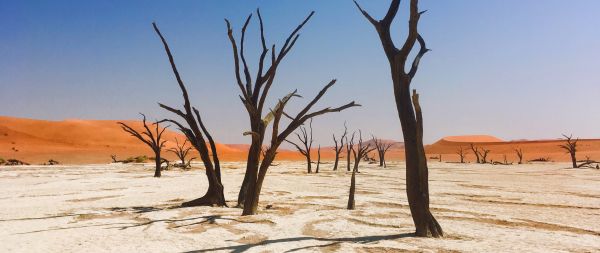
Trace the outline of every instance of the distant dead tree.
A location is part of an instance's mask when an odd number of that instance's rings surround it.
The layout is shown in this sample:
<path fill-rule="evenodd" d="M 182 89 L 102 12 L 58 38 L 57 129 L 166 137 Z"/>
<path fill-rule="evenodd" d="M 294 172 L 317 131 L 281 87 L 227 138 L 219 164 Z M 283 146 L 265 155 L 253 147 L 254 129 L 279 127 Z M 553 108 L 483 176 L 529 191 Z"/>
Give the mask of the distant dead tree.
<path fill-rule="evenodd" d="M 112 156 L 111 154 L 111 157 L 112 163 L 116 163 L 120 161 L 117 160 L 117 156 L 113 154 Z"/>
<path fill-rule="evenodd" d="M 313 112 L 309 112 L 313 107 L 336 81 L 335 79 L 331 81 L 295 116 L 291 116 L 283 110 L 286 105 L 293 97 L 300 97 L 296 90 L 284 96 L 263 118 L 264 105 L 269 91 L 274 81 L 279 65 L 296 43 L 301 29 L 313 15 L 313 11 L 294 29 L 278 52 L 273 44 L 270 50 L 271 55 L 270 66 L 265 66 L 265 60 L 269 50 L 266 43 L 262 18 L 258 8 L 256 12 L 258 17 L 262 50 L 259 57 L 257 71 L 254 81 L 250 73 L 244 53 L 244 41 L 247 27 L 253 14 L 248 16 L 241 30 L 241 37 L 239 49 L 229 22 L 226 18 L 227 29 L 233 52 L 235 77 L 241 93 L 240 98 L 249 115 L 250 121 L 250 130 L 244 134 L 250 135 L 252 140 L 248 154 L 246 171 L 238 197 L 238 205 L 244 208 L 242 215 L 251 215 L 256 214 L 262 185 L 268 169 L 275 157 L 280 144 L 293 132 L 308 120 L 320 115 L 333 112 L 337 112 L 359 105 L 353 102 L 334 108 L 328 107 Z M 266 133 L 266 128 L 272 120 L 271 144 L 264 153 L 262 160 L 260 155 Z M 289 124 L 280 132 L 280 121 L 282 117 L 289 119 Z M 240 70 L 241 64 L 243 67 L 243 78 Z"/>
<path fill-rule="evenodd" d="M 479 153 L 479 157 L 481 157 L 481 162 L 482 164 L 486 164 L 488 162 L 487 159 L 488 154 L 492 151 L 488 149 L 486 149 L 482 147 L 478 152 Z"/>
<path fill-rule="evenodd" d="M 394 144 L 393 142 L 387 143 L 385 143 L 381 140 L 376 138 L 372 134 L 372 139 L 376 148 L 379 159 L 379 167 L 383 167 L 386 168 L 387 166 L 385 159 L 385 155 L 387 152 Z"/>
<path fill-rule="evenodd" d="M 347 164 L 346 162 L 348 172 L 351 171 L 351 161 L 352 151 L 354 143 L 354 131 L 350 140 L 348 140 L 348 136 L 346 135 L 346 153 Z"/>
<path fill-rule="evenodd" d="M 566 150 L 566 153 L 570 154 L 571 159 L 573 168 L 578 168 L 576 156 L 577 148 L 577 143 L 579 139 L 578 138 L 574 140 L 572 139 L 572 135 L 568 136 L 564 134 L 561 135 L 566 138 L 565 139 L 566 143 L 564 144 L 559 145 L 559 147 Z"/>
<path fill-rule="evenodd" d="M 121 127 L 124 131 L 135 137 L 150 147 L 154 153 L 155 159 L 155 170 L 154 177 L 161 177 L 161 152 L 163 147 L 166 142 L 165 140 L 162 140 L 162 135 L 168 126 L 164 128 L 160 129 L 159 124 L 161 122 L 155 122 L 153 125 L 155 126 L 153 132 L 149 127 L 146 122 L 146 117 L 144 114 L 140 113 L 143 117 L 142 121 L 144 129 L 141 133 L 122 122 L 117 122 Z"/>
<path fill-rule="evenodd" d="M 344 122 L 344 129 L 345 129 L 339 140 L 339 144 L 336 138 L 335 134 L 333 134 L 333 138 L 335 146 L 334 149 L 335 156 L 334 161 L 334 165 L 333 170 L 335 171 L 337 170 L 340 156 L 340 152 L 341 154 L 343 147 L 344 149 L 344 140 L 346 137 L 347 133 L 347 129 L 346 122 Z"/>
<path fill-rule="evenodd" d="M 476 157 L 476 163 L 481 163 L 480 155 L 479 150 L 479 148 L 473 145 L 475 144 L 471 143 L 470 144 L 470 148 Z"/>
<path fill-rule="evenodd" d="M 153 28 L 160 38 L 163 45 L 184 100 L 184 111 L 159 103 L 160 107 L 175 114 L 181 118 L 185 123 L 181 123 L 172 119 L 165 119 L 160 122 L 170 122 L 176 125 L 185 135 L 191 144 L 197 150 L 204 165 L 208 182 L 208 189 L 204 196 L 197 199 L 182 203 L 183 207 L 200 206 L 226 206 L 221 178 L 220 162 L 219 160 L 215 142 L 205 126 L 202 120 L 198 109 L 191 106 L 189 99 L 187 90 L 176 66 L 168 44 L 155 23 L 153 23 Z M 212 161 L 209 151 L 206 140 L 208 139 L 212 156 Z"/>
<path fill-rule="evenodd" d="M 312 118 L 309 123 L 309 129 L 308 129 L 310 132 L 307 131 L 306 127 L 302 126 L 299 127 L 301 134 L 295 133 L 298 139 L 302 144 L 302 147 L 299 145 L 293 142 L 286 139 L 285 141 L 291 144 L 305 157 L 307 164 L 307 172 L 308 174 L 312 173 L 311 160 L 311 154 L 313 139 L 312 122 Z"/>
<path fill-rule="evenodd" d="M 193 158 L 186 162 L 186 158 L 193 147 L 191 146 L 186 146 L 186 145 L 188 141 L 187 138 L 180 146 L 178 139 L 176 138 L 175 137 L 176 145 L 174 148 L 167 149 L 167 151 L 174 153 L 178 158 L 181 162 L 181 165 L 183 169 L 185 169 L 191 167 L 191 161 L 195 158 Z"/>
<path fill-rule="evenodd" d="M 466 157 L 465 148 L 464 150 L 463 146 L 461 146 L 457 149 L 456 154 L 458 154 L 460 158 L 460 163 L 464 163 L 464 158 Z"/>
<path fill-rule="evenodd" d="M 423 12 L 418 11 L 418 0 L 411 0 L 407 37 L 404 43 L 400 49 L 396 47 L 392 39 L 390 28 L 393 20 L 397 13 L 400 5 L 400 0 L 393 0 L 384 18 L 379 21 L 373 18 L 354 1 L 357 7 L 366 19 L 373 25 L 379 36 L 383 48 L 389 62 L 396 105 L 401 124 L 405 144 L 407 196 L 417 236 L 427 237 L 428 236 L 439 237 L 443 236 L 442 228 L 432 214 L 429 208 L 428 172 L 427 161 L 422 141 L 423 131 L 423 124 L 421 110 L 418 100 L 418 95 L 414 89 L 411 103 L 410 85 L 416 74 L 421 59 L 428 50 L 424 40 L 418 31 L 418 23 Z M 405 70 L 408 58 L 417 41 L 421 47 L 416 54 L 409 71 Z"/>
<path fill-rule="evenodd" d="M 319 173 L 319 169 L 321 161 L 321 151 L 320 153 L 321 148 L 319 144 L 317 151 L 317 166 L 315 172 L 315 173 Z"/>
<path fill-rule="evenodd" d="M 364 145 L 362 138 L 362 134 L 359 129 L 359 137 L 358 144 L 354 147 L 352 147 L 352 154 L 354 158 L 354 166 L 352 171 L 350 188 L 349 193 L 349 197 L 347 207 L 347 209 L 352 210 L 355 208 L 355 200 L 354 200 L 356 184 L 355 180 L 356 174 L 358 171 L 359 164 L 362 159 L 368 156 L 369 153 L 375 149 L 375 147 L 371 148 L 370 144 Z M 354 136 L 354 132 L 352 138 L 352 140 Z"/>
<path fill-rule="evenodd" d="M 522 164 L 523 158 L 523 150 L 520 148 L 516 148 L 515 151 L 517 155 L 518 159 L 518 164 Z"/>

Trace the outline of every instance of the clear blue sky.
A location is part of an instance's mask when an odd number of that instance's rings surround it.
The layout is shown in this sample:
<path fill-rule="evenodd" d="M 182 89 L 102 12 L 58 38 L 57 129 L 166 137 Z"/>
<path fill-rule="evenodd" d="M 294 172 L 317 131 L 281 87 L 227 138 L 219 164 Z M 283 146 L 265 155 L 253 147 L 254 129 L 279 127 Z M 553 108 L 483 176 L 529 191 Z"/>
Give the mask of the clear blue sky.
<path fill-rule="evenodd" d="M 350 127 L 385 138 L 401 140 L 400 128 L 394 104 L 388 66 L 376 34 L 370 24 L 361 16 L 350 0 L 322 1 L 75 1 L 15 1 L 0 0 L 0 115 L 57 120 L 72 118 L 95 119 L 135 119 L 138 112 L 144 112 L 153 118 L 173 116 L 156 106 L 158 101 L 175 106 L 181 105 L 181 97 L 161 44 L 151 27 L 151 22 L 156 21 L 169 42 L 182 75 L 190 91 L 192 102 L 201 110 L 208 125 L 220 143 L 245 143 L 249 140 L 241 134 L 248 127 L 248 119 L 240 102 L 233 74 L 233 61 L 223 18 L 230 18 L 237 33 L 247 15 L 260 6 L 264 18 L 268 43 L 281 43 L 292 29 L 313 9 L 317 13 L 304 29 L 295 48 L 281 67 L 270 98 L 278 98 L 297 87 L 304 96 L 311 97 L 332 78 L 338 78 L 338 83 L 321 102 L 320 106 L 337 105 L 354 99 L 364 107 L 319 118 L 314 121 L 316 141 L 329 146 L 332 131 L 340 132 L 345 119 Z M 420 91 L 425 120 L 425 142 L 430 143 L 445 135 L 490 134 L 505 139 L 536 138 L 558 138 L 562 132 L 589 138 L 600 136 L 600 0 L 465 0 L 443 1 L 421 0 L 421 9 L 429 10 L 420 21 L 420 30 L 432 51 L 425 56 L 412 86 Z M 406 28 L 407 1 L 403 1 L 401 14 L 395 19 L 394 34 L 399 44 L 403 40 Z M 389 1 L 361 0 L 363 7 L 378 18 L 385 14 Z M 257 23 L 252 22 L 249 32 L 248 49 L 258 49 Z M 257 50 L 249 50 L 251 68 L 256 66 Z"/>

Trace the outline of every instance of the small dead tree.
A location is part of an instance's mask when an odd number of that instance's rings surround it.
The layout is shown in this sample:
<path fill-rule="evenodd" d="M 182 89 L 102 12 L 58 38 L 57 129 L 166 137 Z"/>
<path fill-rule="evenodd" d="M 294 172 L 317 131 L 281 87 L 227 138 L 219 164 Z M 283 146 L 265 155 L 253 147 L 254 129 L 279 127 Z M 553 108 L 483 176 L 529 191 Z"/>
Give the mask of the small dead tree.
<path fill-rule="evenodd" d="M 306 127 L 302 126 L 299 127 L 301 134 L 295 133 L 298 139 L 302 144 L 302 147 L 299 145 L 293 142 L 286 139 L 285 141 L 291 144 L 305 157 L 307 164 L 307 172 L 308 174 L 312 173 L 311 160 L 311 154 L 313 139 L 312 122 L 312 118 L 309 123 L 309 129 L 308 129 L 310 132 L 307 131 Z"/>
<path fill-rule="evenodd" d="M 182 203 L 183 207 L 200 206 L 226 206 L 224 195 L 224 188 L 221 181 L 220 161 L 219 160 L 215 142 L 202 121 L 199 110 L 191 106 L 189 99 L 187 90 L 176 66 L 168 44 L 155 23 L 152 24 L 155 31 L 160 38 L 163 45 L 184 100 L 184 111 L 159 103 L 160 107 L 179 116 L 185 123 L 181 123 L 172 119 L 164 119 L 163 122 L 170 122 L 176 125 L 185 135 L 191 144 L 199 153 L 200 157 L 204 164 L 207 178 L 209 184 L 208 189 L 204 196 L 197 199 Z M 212 161 L 209 151 L 206 140 L 208 139 L 212 156 Z"/>
<path fill-rule="evenodd" d="M 382 167 L 386 168 L 387 166 L 385 159 L 385 155 L 390 148 L 395 144 L 391 142 L 389 143 L 385 143 L 381 140 L 376 138 L 372 134 L 372 139 L 376 148 L 379 159 L 379 167 Z"/>
<path fill-rule="evenodd" d="M 564 134 L 561 135 L 565 138 L 565 144 L 563 144 L 559 145 L 559 147 L 566 150 L 566 153 L 570 154 L 571 159 L 573 168 L 578 168 L 576 156 L 577 148 L 577 143 L 579 139 L 578 138 L 574 140 L 572 139 L 572 135 L 568 136 Z"/>
<path fill-rule="evenodd" d="M 470 148 L 474 154 L 476 158 L 476 163 L 481 163 L 480 155 L 479 150 L 479 148 L 473 145 L 475 144 L 471 143 L 470 144 Z"/>
<path fill-rule="evenodd" d="M 281 48 L 277 50 L 275 44 L 268 50 L 265 38 L 263 22 L 259 9 L 257 10 L 260 32 L 260 40 L 262 48 L 258 61 L 257 74 L 253 78 L 250 73 L 244 53 L 244 41 L 247 27 L 250 22 L 252 14 L 248 16 L 241 30 L 241 37 L 239 49 L 229 21 L 226 20 L 228 35 L 233 51 L 235 78 L 241 93 L 240 98 L 249 115 L 250 121 L 250 130 L 244 134 L 251 136 L 251 144 L 248 154 L 246 171 L 238 197 L 238 205 L 244 208 L 242 215 L 251 215 L 256 214 L 261 190 L 267 171 L 274 159 L 280 145 L 290 134 L 307 121 L 317 116 L 333 112 L 337 112 L 359 105 L 353 102 L 334 108 L 328 107 L 316 111 L 310 112 L 313 107 L 336 81 L 335 79 L 331 81 L 295 116 L 291 116 L 283 110 L 287 104 L 293 97 L 300 97 L 296 90 L 280 99 L 267 115 L 263 116 L 264 106 L 269 91 L 275 79 L 279 65 L 296 43 L 299 37 L 298 33 L 309 20 L 315 12 L 311 12 L 290 34 Z M 261 160 L 261 152 L 266 134 L 267 126 L 273 121 L 270 144 Z M 280 129 L 280 122 L 283 117 L 290 120 L 288 126 Z M 270 66 L 264 66 L 269 50 L 271 54 Z M 243 67 L 243 74 L 239 69 Z"/>
<path fill-rule="evenodd" d="M 335 171 L 337 170 L 340 156 L 340 152 L 341 154 L 343 147 L 344 149 L 344 140 L 346 137 L 347 133 L 347 129 L 346 122 L 344 122 L 344 129 L 345 129 L 339 140 L 339 144 L 336 138 L 335 134 L 333 134 L 333 138 L 335 146 L 334 149 L 334 155 L 335 153 L 334 161 L 334 165 L 333 170 Z"/>
<path fill-rule="evenodd" d="M 187 139 L 180 145 L 178 140 L 179 139 L 175 138 L 176 143 L 176 147 L 168 149 L 167 151 L 174 153 L 178 158 L 181 162 L 181 167 L 184 169 L 191 167 L 191 161 L 195 158 L 193 158 L 186 162 L 186 158 L 193 147 L 191 146 L 187 146 L 186 148 L 186 145 L 188 141 Z"/>
<path fill-rule="evenodd" d="M 359 164 L 362 159 L 368 156 L 371 151 L 375 150 L 375 147 L 371 148 L 370 144 L 365 145 L 362 141 L 362 134 L 359 129 L 359 138 L 358 143 L 356 147 L 352 147 L 352 154 L 354 158 L 354 166 L 352 171 L 350 188 L 349 193 L 349 197 L 347 207 L 348 210 L 353 210 L 355 207 L 355 197 L 356 180 L 355 178 L 358 171 Z M 352 137 L 354 137 L 354 133 L 353 135 Z"/>
<path fill-rule="evenodd" d="M 155 127 L 153 132 L 146 122 L 146 117 L 144 114 L 140 113 L 143 117 L 142 121 L 144 129 L 141 133 L 122 122 L 117 122 L 121 127 L 124 131 L 135 137 L 150 147 L 154 153 L 155 157 L 155 170 L 154 177 L 161 177 L 161 152 L 163 147 L 166 142 L 165 140 L 162 140 L 162 135 L 168 126 L 164 128 L 160 129 L 159 124 L 161 122 L 156 122 L 153 124 Z"/>
<path fill-rule="evenodd" d="M 351 170 L 351 161 L 352 151 L 354 143 L 354 131 L 350 140 L 348 140 L 348 136 L 346 136 L 346 153 L 347 164 L 346 162 L 347 167 L 347 171 L 350 172 Z"/>
<path fill-rule="evenodd" d="M 481 162 L 482 164 L 486 164 L 488 162 L 487 159 L 488 154 L 492 151 L 491 150 L 483 148 L 481 148 L 478 152 L 479 154 L 480 159 L 481 157 Z"/>
<path fill-rule="evenodd" d="M 466 156 L 465 149 L 464 150 L 463 146 L 461 146 L 457 149 L 456 154 L 458 154 L 460 158 L 460 163 L 464 163 L 464 160 Z"/>
<path fill-rule="evenodd" d="M 515 151 L 517 155 L 518 159 L 518 164 L 522 164 L 523 158 L 523 150 L 520 148 L 516 148 Z"/>
<path fill-rule="evenodd" d="M 426 46 L 425 41 L 418 31 L 418 23 L 421 16 L 424 12 L 418 10 L 418 0 L 411 0 L 407 37 L 400 49 L 396 47 L 392 38 L 390 28 L 400 6 L 400 0 L 392 0 L 389 8 L 383 19 L 377 20 L 360 7 L 358 3 L 354 2 L 361 13 L 374 27 L 379 36 L 384 51 L 389 63 L 392 80 L 397 112 L 400 119 L 405 146 L 406 168 L 406 182 L 407 196 L 417 236 L 428 237 L 426 236 L 440 237 L 444 235 L 441 227 L 429 209 L 428 169 L 426 156 L 423 145 L 423 120 L 420 106 L 418 102 L 418 95 L 414 89 L 411 103 L 410 85 L 416 74 L 421 59 L 429 50 Z M 420 47 L 413 61 L 409 63 L 408 59 L 417 41 Z M 404 68 L 410 64 L 409 72 Z"/>
<path fill-rule="evenodd" d="M 319 144 L 317 151 L 317 166 L 315 172 L 315 173 L 319 173 L 319 169 L 321 161 L 321 151 L 320 153 L 321 148 Z"/>

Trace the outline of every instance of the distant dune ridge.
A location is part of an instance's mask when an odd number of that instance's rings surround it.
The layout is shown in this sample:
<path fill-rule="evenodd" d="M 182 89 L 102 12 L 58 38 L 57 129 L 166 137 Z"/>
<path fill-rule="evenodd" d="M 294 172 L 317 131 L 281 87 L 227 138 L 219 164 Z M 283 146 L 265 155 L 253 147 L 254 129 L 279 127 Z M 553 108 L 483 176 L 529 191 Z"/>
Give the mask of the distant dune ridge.
<path fill-rule="evenodd" d="M 13 158 L 32 163 L 42 163 L 52 159 L 65 163 L 75 164 L 96 163 L 106 163 L 111 161 L 110 155 L 114 154 L 120 159 L 142 155 L 153 156 L 148 147 L 126 133 L 116 124 L 117 120 L 82 120 L 72 119 L 60 121 L 50 121 L 0 116 L 0 157 L 7 159 Z M 541 157 L 547 157 L 555 161 L 568 161 L 570 157 L 557 147 L 563 141 L 559 140 L 505 141 L 493 136 L 485 135 L 447 136 L 434 143 L 425 147 L 429 158 L 442 154 L 442 161 L 458 161 L 456 150 L 461 146 L 466 149 L 467 161 L 473 161 L 474 157 L 469 148 L 470 144 L 492 150 L 489 157 L 495 161 L 503 161 L 505 153 L 508 161 L 516 161 L 515 148 L 523 148 L 525 160 L 529 160 Z M 248 144 L 218 144 L 217 148 L 222 161 L 244 161 L 247 155 Z M 588 155 L 593 159 L 600 160 L 600 139 L 588 139 L 579 141 L 578 159 L 584 159 Z M 384 143 L 395 143 L 386 156 L 390 160 L 404 160 L 403 143 L 392 140 L 383 140 Z M 164 133 L 164 138 L 168 140 L 167 148 L 174 147 L 176 138 L 183 141 L 184 137 L 172 127 Z M 298 152 L 283 149 L 279 151 L 277 158 L 281 160 L 304 160 Z M 324 162 L 333 159 L 333 148 L 329 146 L 322 146 L 321 153 Z M 125 120 L 124 122 L 136 129 L 142 129 L 141 121 Z M 170 160 L 177 159 L 172 153 L 164 151 L 163 156 Z M 313 152 L 316 158 L 317 147 L 313 144 Z M 365 142 L 374 145 L 369 137 Z M 370 156 L 378 159 L 374 151 Z M 192 155 L 197 157 L 197 153 L 193 151 Z"/>

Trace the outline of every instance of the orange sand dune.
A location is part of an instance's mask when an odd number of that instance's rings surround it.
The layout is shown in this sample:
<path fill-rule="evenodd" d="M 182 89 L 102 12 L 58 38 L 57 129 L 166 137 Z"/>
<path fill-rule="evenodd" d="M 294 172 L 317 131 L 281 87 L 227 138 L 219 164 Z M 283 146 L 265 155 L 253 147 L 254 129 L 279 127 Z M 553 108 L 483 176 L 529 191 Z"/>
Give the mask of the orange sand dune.
<path fill-rule="evenodd" d="M 471 142 L 477 147 L 483 148 L 491 150 L 488 159 L 503 162 L 505 154 L 508 162 L 514 162 L 518 161 L 515 149 L 519 148 L 523 150 L 524 156 L 523 160 L 526 161 L 542 157 L 549 158 L 553 161 L 562 161 L 560 162 L 570 161 L 570 156 L 562 149 L 558 147 L 565 142 L 562 140 L 534 140 L 504 141 L 492 136 L 454 136 L 443 138 L 433 144 L 429 145 L 425 147 L 429 157 L 439 156 L 441 153 L 443 161 L 459 161 L 459 157 L 456 153 L 459 148 L 464 147 L 467 161 L 474 161 L 475 157 L 470 148 Z M 600 160 L 600 139 L 583 139 L 578 142 L 578 148 L 577 159 L 582 160 L 588 156 L 592 159 L 596 160 Z"/>
<path fill-rule="evenodd" d="M 105 163 L 111 161 L 110 155 L 115 154 L 120 160 L 127 157 L 143 155 L 153 156 L 152 152 L 146 145 L 122 130 L 115 120 L 75 120 L 53 121 L 28 119 L 0 116 L 0 157 L 7 159 L 15 158 L 30 163 L 42 163 L 51 159 L 57 160 L 63 163 L 77 164 L 90 163 Z M 222 161 L 236 161 L 245 160 L 247 155 L 247 148 L 243 145 L 231 145 L 217 144 L 217 149 Z M 165 148 L 171 148 L 175 146 L 175 139 L 184 140 L 185 136 L 168 128 L 162 137 L 168 141 Z M 295 160 L 301 158 L 297 153 L 286 150 L 281 150 L 278 158 Z M 122 121 L 139 131 L 143 127 L 141 121 L 129 121 Z M 177 159 L 172 153 L 163 151 L 163 157 L 172 160 Z M 197 153 L 192 154 L 197 157 Z"/>

